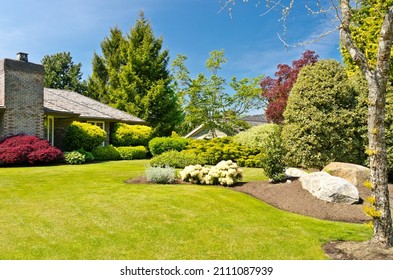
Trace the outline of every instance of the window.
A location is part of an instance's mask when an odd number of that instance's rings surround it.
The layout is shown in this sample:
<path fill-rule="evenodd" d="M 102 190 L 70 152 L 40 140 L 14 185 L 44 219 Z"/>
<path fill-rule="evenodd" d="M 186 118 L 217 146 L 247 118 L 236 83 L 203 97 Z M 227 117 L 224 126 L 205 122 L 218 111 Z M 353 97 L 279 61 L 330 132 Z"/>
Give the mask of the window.
<path fill-rule="evenodd" d="M 45 137 L 51 145 L 54 145 L 54 116 L 46 116 L 44 122 Z"/>

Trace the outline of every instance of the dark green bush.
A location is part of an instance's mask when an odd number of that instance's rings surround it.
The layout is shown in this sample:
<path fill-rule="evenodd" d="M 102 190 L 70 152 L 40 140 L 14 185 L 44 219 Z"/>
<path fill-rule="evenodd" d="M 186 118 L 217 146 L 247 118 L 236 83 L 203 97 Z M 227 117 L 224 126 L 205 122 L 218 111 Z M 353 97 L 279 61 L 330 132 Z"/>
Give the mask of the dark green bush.
<path fill-rule="evenodd" d="M 364 159 L 364 146 L 359 135 L 359 118 L 356 113 L 357 99 L 357 94 L 350 84 L 345 69 L 336 61 L 332 60 L 318 61 L 314 66 L 306 66 L 300 71 L 297 81 L 290 94 L 284 116 L 284 124 L 282 132 L 282 139 L 287 152 L 286 158 L 288 164 L 292 166 L 321 168 L 330 162 L 337 161 L 356 163 L 362 163 Z"/>
<path fill-rule="evenodd" d="M 196 155 L 193 153 L 188 152 L 184 151 L 180 152 L 176 151 L 168 151 L 151 159 L 150 164 L 151 166 L 156 167 L 165 167 L 167 166 L 175 168 L 184 168 L 185 166 L 192 165 L 200 164 L 201 162 L 200 158 Z"/>
<path fill-rule="evenodd" d="M 266 150 L 264 155 L 261 159 L 261 166 L 264 170 L 266 175 L 274 182 L 278 182 L 286 178 L 285 171 L 285 162 L 284 160 L 286 153 L 285 149 L 282 143 L 281 136 L 281 131 L 279 130 L 274 133 L 270 134 L 266 141 Z"/>
<path fill-rule="evenodd" d="M 88 151 L 92 151 L 96 147 L 100 145 L 105 141 L 106 137 L 106 132 L 97 126 L 87 123 L 83 123 L 75 121 L 70 124 L 70 125 L 67 129 L 64 139 L 64 143 L 66 151 L 71 151 L 81 149 Z"/>
<path fill-rule="evenodd" d="M 146 147 L 142 146 L 138 146 L 134 147 L 117 147 L 118 152 L 119 151 L 121 159 L 125 160 L 142 159 L 146 159 L 147 154 L 147 150 Z"/>
<path fill-rule="evenodd" d="M 146 147 L 151 139 L 152 135 L 152 128 L 144 125 L 130 125 L 122 123 L 118 123 L 114 125 L 111 134 L 111 143 L 115 146 L 137 146 L 141 145 Z"/>
<path fill-rule="evenodd" d="M 94 161 L 95 158 L 94 157 L 92 153 L 84 150 L 85 149 L 80 149 L 76 151 L 78 152 L 85 156 L 85 161 L 88 162 Z"/>
<path fill-rule="evenodd" d="M 157 137 L 152 139 L 149 143 L 149 149 L 152 155 L 156 156 L 168 151 L 174 150 L 178 151 L 182 151 L 186 146 L 188 142 L 188 140 L 183 138 L 177 137 L 174 138 L 170 137 Z"/>
<path fill-rule="evenodd" d="M 117 160 L 121 159 L 120 154 L 116 147 L 110 145 L 108 146 L 104 146 L 96 147 L 92 152 L 93 155 L 96 160 L 105 161 L 113 160 Z"/>

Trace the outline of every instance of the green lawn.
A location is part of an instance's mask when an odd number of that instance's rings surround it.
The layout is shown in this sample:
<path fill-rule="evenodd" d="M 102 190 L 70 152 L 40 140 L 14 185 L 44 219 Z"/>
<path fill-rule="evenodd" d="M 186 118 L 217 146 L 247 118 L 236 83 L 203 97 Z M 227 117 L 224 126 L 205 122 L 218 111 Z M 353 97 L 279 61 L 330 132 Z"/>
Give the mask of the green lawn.
<path fill-rule="evenodd" d="M 123 183 L 126 179 L 143 174 L 146 161 L 119 161 L 75 166 L 70 165 L 46 167 L 0 168 L 0 222 L 1 226 L 0 243 L 0 259 L 190 259 L 326 259 L 321 248 L 322 244 L 331 240 L 364 240 L 371 237 L 371 231 L 362 225 L 323 221 L 281 211 L 247 195 L 224 188 L 192 185 L 133 185 Z M 245 181 L 256 180 L 264 176 L 260 169 L 250 169 L 244 168 Z"/>

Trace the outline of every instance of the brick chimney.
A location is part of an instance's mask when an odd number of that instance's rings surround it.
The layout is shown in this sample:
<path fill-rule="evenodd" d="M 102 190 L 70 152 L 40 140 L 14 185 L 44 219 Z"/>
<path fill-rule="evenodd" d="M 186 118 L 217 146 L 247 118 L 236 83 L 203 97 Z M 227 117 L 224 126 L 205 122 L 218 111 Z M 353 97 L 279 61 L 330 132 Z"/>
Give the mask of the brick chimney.
<path fill-rule="evenodd" d="M 7 59 L 0 60 L 0 138 L 6 136 L 19 134 L 23 133 L 40 137 L 44 137 L 44 115 L 43 92 L 43 86 L 44 66 L 28 62 L 28 55 L 25 53 L 17 53 L 17 60 Z"/>
<path fill-rule="evenodd" d="M 23 52 L 18 52 L 17 55 L 17 60 L 25 62 L 28 62 L 28 54 Z"/>

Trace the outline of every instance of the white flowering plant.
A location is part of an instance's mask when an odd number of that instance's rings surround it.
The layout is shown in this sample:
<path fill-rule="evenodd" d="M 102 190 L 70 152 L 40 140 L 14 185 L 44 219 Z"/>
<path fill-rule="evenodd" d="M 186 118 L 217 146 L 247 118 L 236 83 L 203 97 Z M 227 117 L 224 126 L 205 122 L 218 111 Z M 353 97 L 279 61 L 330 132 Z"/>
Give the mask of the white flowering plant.
<path fill-rule="evenodd" d="M 200 165 L 191 165 L 184 168 L 180 173 L 181 178 L 183 181 L 190 182 L 196 184 L 217 185 L 230 186 L 234 184 L 242 179 L 242 169 L 235 163 L 230 160 L 226 161 L 221 161 L 216 165 L 210 168 Z"/>

